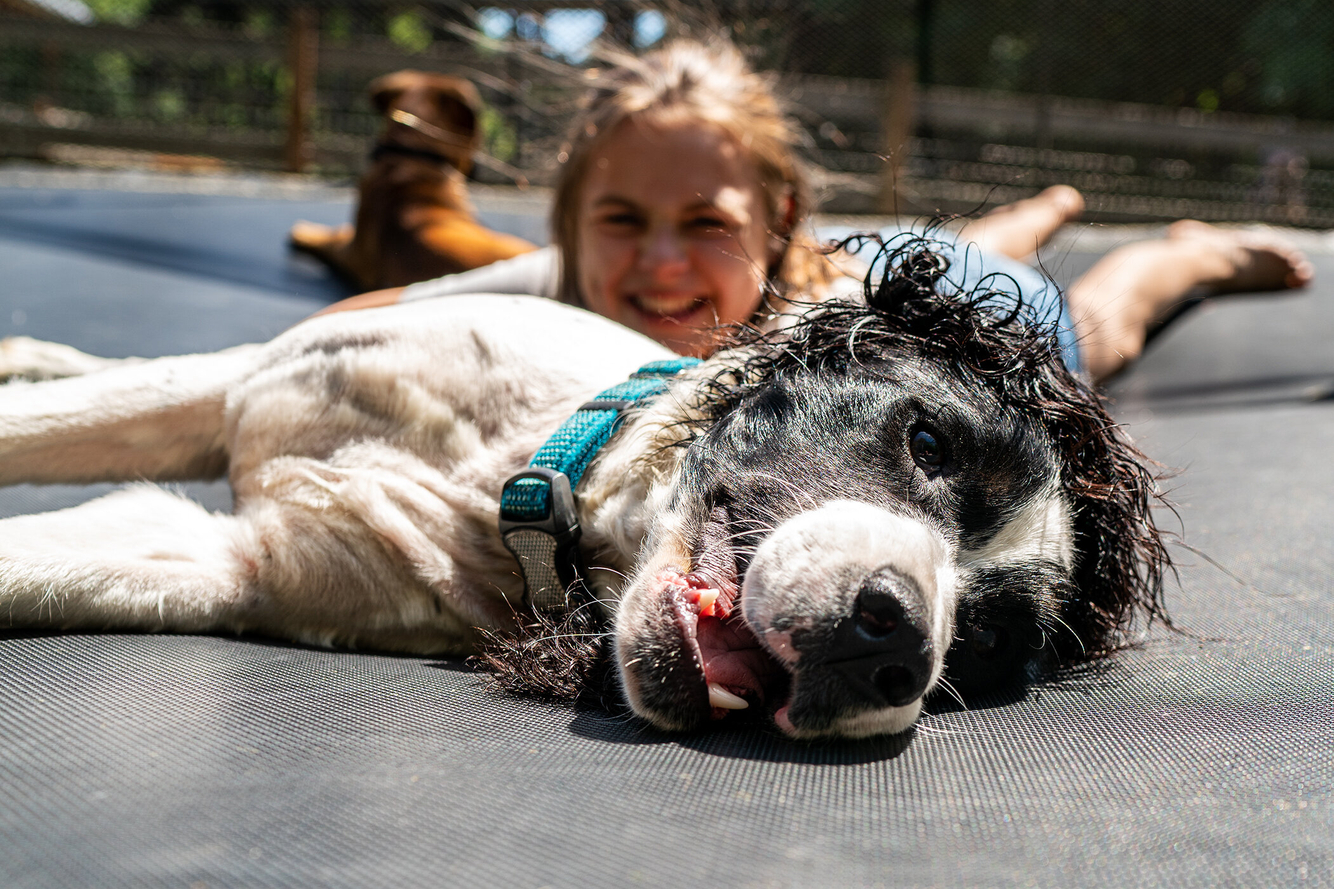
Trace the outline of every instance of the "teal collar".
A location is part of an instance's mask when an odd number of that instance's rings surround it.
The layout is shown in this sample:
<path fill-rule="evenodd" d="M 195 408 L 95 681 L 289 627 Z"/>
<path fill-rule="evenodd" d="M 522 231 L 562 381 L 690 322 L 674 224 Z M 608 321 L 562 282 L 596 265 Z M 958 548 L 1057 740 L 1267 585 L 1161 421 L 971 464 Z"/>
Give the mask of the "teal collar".
<path fill-rule="evenodd" d="M 677 358 L 645 364 L 627 380 L 600 393 L 566 420 L 538 451 L 526 469 L 507 480 L 502 491 L 499 521 L 503 541 L 519 563 L 525 582 L 524 606 L 543 611 L 565 609 L 571 587 L 586 575 L 578 552 L 579 529 L 573 493 L 592 459 L 611 436 L 626 409 L 666 390 L 670 379 L 683 370 L 700 364 L 699 358 Z"/>

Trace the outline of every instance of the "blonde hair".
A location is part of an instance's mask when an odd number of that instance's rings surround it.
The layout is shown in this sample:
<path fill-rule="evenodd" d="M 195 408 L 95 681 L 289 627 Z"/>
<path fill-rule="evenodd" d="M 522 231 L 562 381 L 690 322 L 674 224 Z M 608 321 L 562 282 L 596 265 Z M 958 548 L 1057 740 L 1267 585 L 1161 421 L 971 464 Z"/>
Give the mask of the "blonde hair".
<path fill-rule="evenodd" d="M 785 243 L 779 255 L 765 271 L 778 296 L 820 287 L 833 278 L 832 268 L 810 238 L 794 231 L 810 214 L 813 200 L 809 183 L 794 150 L 799 132 L 785 114 L 773 90 L 772 78 L 754 72 L 734 45 L 721 40 L 707 44 L 692 40 L 678 40 L 643 57 L 618 57 L 616 67 L 597 73 L 559 157 L 562 167 L 555 189 L 551 223 L 553 238 L 561 254 L 560 300 L 581 305 L 577 264 L 580 194 L 599 141 L 626 120 L 637 118 L 695 119 L 718 127 L 740 147 L 755 167 L 763 191 L 769 231 Z"/>

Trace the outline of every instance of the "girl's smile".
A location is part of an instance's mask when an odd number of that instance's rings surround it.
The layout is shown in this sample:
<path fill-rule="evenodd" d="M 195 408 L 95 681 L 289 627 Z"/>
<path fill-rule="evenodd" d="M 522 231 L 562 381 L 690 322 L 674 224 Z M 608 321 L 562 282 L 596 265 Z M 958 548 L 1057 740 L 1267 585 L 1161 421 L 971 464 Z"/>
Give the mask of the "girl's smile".
<path fill-rule="evenodd" d="M 760 177 L 742 149 L 720 129 L 696 120 L 656 122 L 628 119 L 606 136 L 595 152 L 579 198 L 578 249 L 579 286 L 585 306 L 687 354 L 706 353 L 712 327 L 749 321 L 760 304 L 766 268 L 781 246 L 770 235 Z"/>

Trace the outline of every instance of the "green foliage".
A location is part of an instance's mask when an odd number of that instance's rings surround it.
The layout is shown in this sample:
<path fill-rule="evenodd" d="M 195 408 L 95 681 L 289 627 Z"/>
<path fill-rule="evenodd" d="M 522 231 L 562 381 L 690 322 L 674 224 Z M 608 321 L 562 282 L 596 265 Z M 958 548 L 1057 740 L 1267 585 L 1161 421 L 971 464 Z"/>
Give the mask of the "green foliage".
<path fill-rule="evenodd" d="M 153 108 L 154 116 L 158 121 L 171 122 L 180 121 L 186 116 L 187 107 L 184 92 L 176 88 L 161 88 L 153 95 Z"/>
<path fill-rule="evenodd" d="M 111 113 L 117 116 L 126 116 L 132 113 L 134 105 L 134 86 L 133 67 L 129 57 L 122 51 L 107 51 L 96 54 L 93 58 L 93 70 L 104 94 Z"/>
<path fill-rule="evenodd" d="M 482 109 L 479 121 L 482 149 L 485 153 L 503 162 L 511 162 L 517 154 L 518 146 L 517 132 L 513 124 L 507 118 L 488 107 Z"/>
<path fill-rule="evenodd" d="M 93 13 L 97 20 L 114 24 L 129 25 L 135 24 L 141 21 L 149 11 L 152 0 L 85 0 L 86 4 Z"/>
<path fill-rule="evenodd" d="M 253 38 L 263 38 L 273 35 L 276 31 L 273 11 L 263 8 L 246 10 L 244 21 L 244 33 Z"/>
<path fill-rule="evenodd" d="M 1334 116 L 1334 101 L 1330 98 L 1334 85 L 1334 10 L 1327 0 L 1271 0 L 1258 9 L 1245 34 L 1245 46 L 1259 61 L 1261 99 L 1268 110 L 1329 119 Z"/>
<path fill-rule="evenodd" d="M 324 34 L 329 39 L 336 43 L 347 43 L 352 35 L 352 17 L 350 11 L 344 7 L 335 7 L 324 10 L 321 17 Z"/>
<path fill-rule="evenodd" d="M 1213 0 L 1145 0 L 1133 3 L 1108 3 L 1103 0 L 1003 0 L 981 4 L 968 0 L 933 0 L 935 14 L 930 35 L 931 66 L 935 83 L 1113 100 L 1194 107 L 1202 111 L 1229 110 L 1261 111 L 1257 74 L 1261 67 L 1247 47 L 1248 36 L 1261 26 L 1251 4 Z M 1334 24 L 1334 10 L 1326 0 L 1301 0 L 1297 5 L 1322 6 L 1324 19 Z M 1272 7 L 1292 7 L 1292 0 L 1268 0 Z"/>
<path fill-rule="evenodd" d="M 413 53 L 422 52 L 432 44 L 431 32 L 423 22 L 420 15 L 414 12 L 402 12 L 391 17 L 387 24 L 387 35 L 393 43 L 408 52 Z"/>

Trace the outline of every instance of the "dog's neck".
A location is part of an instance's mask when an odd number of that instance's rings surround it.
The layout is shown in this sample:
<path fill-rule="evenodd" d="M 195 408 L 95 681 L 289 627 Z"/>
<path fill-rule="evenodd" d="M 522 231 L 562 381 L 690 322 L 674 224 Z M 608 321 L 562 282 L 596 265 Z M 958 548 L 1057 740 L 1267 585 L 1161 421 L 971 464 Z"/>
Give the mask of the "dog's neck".
<path fill-rule="evenodd" d="M 645 408 L 631 415 L 600 452 L 587 471 L 577 493 L 577 509 L 583 534 L 581 546 L 587 563 L 591 568 L 589 581 L 600 599 L 612 597 L 621 585 L 652 531 L 652 517 L 664 514 L 684 451 L 682 444 L 700 414 L 697 407 L 701 381 L 712 376 L 715 369 L 712 361 L 682 373 L 665 393 L 654 398 Z"/>
<path fill-rule="evenodd" d="M 387 156 L 393 155 L 425 160 L 453 168 L 457 168 L 453 159 L 443 154 L 426 149 L 417 148 L 381 141 L 375 145 L 370 156 L 372 162 L 378 161 Z"/>

